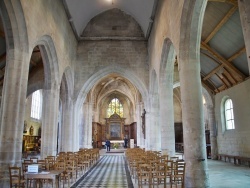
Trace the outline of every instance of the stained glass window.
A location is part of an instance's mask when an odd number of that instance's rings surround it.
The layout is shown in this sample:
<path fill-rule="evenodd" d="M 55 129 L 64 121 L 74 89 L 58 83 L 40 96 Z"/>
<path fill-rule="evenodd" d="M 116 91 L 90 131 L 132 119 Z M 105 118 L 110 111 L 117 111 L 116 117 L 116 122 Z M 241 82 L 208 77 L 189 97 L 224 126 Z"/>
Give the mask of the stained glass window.
<path fill-rule="evenodd" d="M 109 104 L 107 111 L 108 118 L 109 117 L 113 114 L 115 113 L 119 115 L 121 117 L 123 117 L 123 107 L 119 100 L 117 98 L 113 98 Z"/>

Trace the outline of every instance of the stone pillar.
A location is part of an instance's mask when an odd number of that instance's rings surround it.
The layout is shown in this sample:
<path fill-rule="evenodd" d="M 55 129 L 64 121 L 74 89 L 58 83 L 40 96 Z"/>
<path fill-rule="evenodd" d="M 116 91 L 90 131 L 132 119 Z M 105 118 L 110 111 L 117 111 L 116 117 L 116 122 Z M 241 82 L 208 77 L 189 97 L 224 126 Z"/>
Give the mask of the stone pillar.
<path fill-rule="evenodd" d="M 205 138 L 205 131 L 203 114 L 202 91 L 201 87 L 200 70 L 200 63 L 196 57 L 193 58 L 187 57 L 181 60 L 180 61 L 180 83 L 182 106 L 182 112 L 184 144 L 184 151 L 186 166 L 185 187 L 190 187 L 200 188 L 209 187 L 208 175 L 207 168 L 206 149 Z"/>
<path fill-rule="evenodd" d="M 58 122 L 59 102 L 59 86 L 54 86 L 54 88 L 52 89 L 44 89 L 43 92 L 43 110 L 42 123 L 41 152 L 41 158 L 45 158 L 49 155 L 56 155 L 57 153 L 56 148 L 57 150 L 57 134 Z"/>
<path fill-rule="evenodd" d="M 162 84 L 161 89 L 160 97 L 161 101 L 160 106 L 160 115 L 161 135 L 161 149 L 163 154 L 167 154 L 170 156 L 175 156 L 175 139 L 174 120 L 174 115 L 173 96 L 173 75 L 165 75 L 168 77 L 167 84 L 166 82 Z"/>
<path fill-rule="evenodd" d="M 215 114 L 214 107 L 212 105 L 208 105 L 207 107 L 208 117 L 208 122 L 210 129 L 210 134 L 211 150 L 211 158 L 215 160 L 218 158 L 218 154 L 217 139 L 217 130 L 215 118 Z"/>
<path fill-rule="evenodd" d="M 63 109 L 62 111 L 63 115 L 62 128 L 62 145 L 63 151 L 74 151 L 74 138 L 76 134 L 73 124 L 72 120 L 73 116 L 73 105 L 71 100 L 69 101 L 64 101 L 64 103 L 62 105 Z"/>
<path fill-rule="evenodd" d="M 79 137 L 79 148 L 84 148 L 84 136 L 85 138 L 84 131 L 85 127 L 84 126 L 84 116 L 83 112 L 84 110 L 84 106 L 82 106 L 81 109 L 76 109 L 75 112 L 75 122 L 74 124 L 78 125 L 79 131 L 78 135 Z"/>
<path fill-rule="evenodd" d="M 250 71 L 250 1 L 248 0 L 238 0 L 239 11 L 240 15 L 241 22 L 244 38 L 246 50 L 246 52 L 248 63 L 249 73 Z"/>
<path fill-rule="evenodd" d="M 0 175 L 0 187 L 9 187 L 9 183 L 8 166 L 11 165 L 21 166 L 22 153 L 23 131 L 24 126 L 25 106 L 28 79 L 29 61 L 22 57 L 29 57 L 29 55 L 24 53 L 17 50 L 9 50 L 7 54 L 6 62 L 5 75 L 3 86 L 1 107 L 0 118 Z"/>
<path fill-rule="evenodd" d="M 93 148 L 92 141 L 92 104 L 89 103 L 88 106 L 88 117 L 87 115 L 88 121 L 88 128 L 87 139 L 88 137 L 87 142 L 87 147 L 89 148 Z"/>
<path fill-rule="evenodd" d="M 161 146 L 160 148 L 161 140 L 160 142 L 161 136 L 161 134 L 159 126 L 159 113 L 155 111 L 151 112 L 146 112 L 146 144 L 147 142 L 146 148 L 147 150 L 160 151 Z"/>
<path fill-rule="evenodd" d="M 74 145 L 74 151 L 78 151 L 81 148 L 83 148 L 82 142 L 83 144 L 83 142 L 81 138 L 82 138 L 81 134 L 83 130 L 83 126 L 82 123 L 83 123 L 82 119 L 83 117 L 82 112 L 82 108 L 78 108 L 76 112 L 76 109 L 74 105 L 73 103 L 73 109 L 74 113 L 72 115 L 73 119 L 72 120 L 72 124 L 74 128 L 74 137 L 73 135 L 74 142 L 73 147 Z"/>
<path fill-rule="evenodd" d="M 92 105 L 88 103 L 84 103 L 84 112 L 83 110 L 84 118 L 84 124 L 83 128 L 84 132 L 84 136 L 83 138 L 84 142 L 83 144 L 84 148 L 92 148 L 92 112 L 91 114 L 92 109 Z"/>

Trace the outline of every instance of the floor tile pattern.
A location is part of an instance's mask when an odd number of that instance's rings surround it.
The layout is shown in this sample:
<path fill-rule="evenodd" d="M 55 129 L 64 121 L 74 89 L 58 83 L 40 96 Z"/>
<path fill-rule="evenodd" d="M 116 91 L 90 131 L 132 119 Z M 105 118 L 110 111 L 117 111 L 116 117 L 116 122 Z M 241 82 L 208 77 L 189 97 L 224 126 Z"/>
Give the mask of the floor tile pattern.
<path fill-rule="evenodd" d="M 130 175 L 127 168 L 126 163 L 124 156 L 120 155 L 121 156 L 113 155 L 107 155 L 102 157 L 102 158 L 92 170 L 76 187 L 79 188 L 87 188 L 85 187 L 92 188 L 129 188 L 133 187 L 133 183 L 129 181 L 130 177 Z"/>

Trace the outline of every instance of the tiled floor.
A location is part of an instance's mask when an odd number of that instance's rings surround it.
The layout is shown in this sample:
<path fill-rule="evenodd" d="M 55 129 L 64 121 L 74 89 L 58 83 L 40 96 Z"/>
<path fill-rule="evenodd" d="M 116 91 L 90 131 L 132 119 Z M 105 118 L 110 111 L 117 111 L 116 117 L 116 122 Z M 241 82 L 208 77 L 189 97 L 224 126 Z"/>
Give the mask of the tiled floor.
<path fill-rule="evenodd" d="M 127 169 L 124 158 L 124 154 L 119 151 L 112 151 L 115 153 L 108 153 L 107 154 L 105 150 L 101 150 L 100 153 L 102 157 L 100 161 L 97 165 L 83 181 L 79 183 L 78 187 L 84 187 L 88 188 L 95 187 L 120 188 L 126 187 L 129 188 L 137 188 L 138 186 L 134 179 L 132 179 L 133 185 L 131 183 L 131 178 Z M 208 169 L 210 184 L 210 188 L 250 188 L 250 168 L 245 166 L 236 166 L 230 163 L 226 163 L 222 161 L 208 160 Z M 158 186 L 154 186 L 160 188 L 165 186 L 162 185 Z M 167 187 L 168 188 L 171 186 L 167 185 Z"/>
<path fill-rule="evenodd" d="M 133 187 L 131 180 L 129 180 L 130 176 L 127 171 L 126 173 L 127 168 L 125 164 L 125 157 L 122 155 L 104 155 L 97 164 L 92 170 L 78 185 L 74 185 L 74 187 L 81 188 L 85 188 L 90 187 L 95 188 L 99 187 L 114 188 L 128 188 Z"/>

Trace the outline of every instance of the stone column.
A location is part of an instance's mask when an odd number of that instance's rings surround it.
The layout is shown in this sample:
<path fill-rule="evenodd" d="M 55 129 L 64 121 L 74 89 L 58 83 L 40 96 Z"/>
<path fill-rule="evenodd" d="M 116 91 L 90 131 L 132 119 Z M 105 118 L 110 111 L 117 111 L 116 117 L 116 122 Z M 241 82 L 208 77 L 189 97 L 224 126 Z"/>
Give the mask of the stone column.
<path fill-rule="evenodd" d="M 183 135 L 184 137 L 184 151 L 186 166 L 185 187 L 194 187 L 198 188 L 209 187 L 208 175 L 207 168 L 206 149 L 205 138 L 205 131 L 203 113 L 202 92 L 201 88 L 200 69 L 200 63 L 196 57 L 191 58 L 187 56 L 185 59 L 180 60 L 180 83 L 182 106 Z"/>
<path fill-rule="evenodd" d="M 163 154 L 167 154 L 170 156 L 174 156 L 175 154 L 175 139 L 174 120 L 174 115 L 173 96 L 173 75 L 165 75 L 168 77 L 168 81 L 162 84 L 161 87 L 160 100 L 161 98 L 160 109 L 160 115 L 161 135 L 161 149 Z"/>
<path fill-rule="evenodd" d="M 218 158 L 218 154 L 217 139 L 217 130 L 215 118 L 215 114 L 214 107 L 212 105 L 208 105 L 207 107 L 208 117 L 208 122 L 210 129 L 210 133 L 211 149 L 211 158 L 215 160 Z"/>
<path fill-rule="evenodd" d="M 246 52 L 248 63 L 249 73 L 250 71 L 250 1 L 248 0 L 238 0 L 239 11 L 240 15 L 241 22 L 244 38 L 246 50 Z"/>
<path fill-rule="evenodd" d="M 49 155 L 56 155 L 57 153 L 56 148 L 57 150 L 57 134 L 58 122 L 59 102 L 59 86 L 54 86 L 54 88 L 52 89 L 44 89 L 43 92 L 43 109 L 42 124 L 41 153 L 41 158 L 44 158 Z"/>
<path fill-rule="evenodd" d="M 79 136 L 79 148 L 84 148 L 84 136 L 85 138 L 84 131 L 85 127 L 84 126 L 84 117 L 83 113 L 84 109 L 84 106 L 82 106 L 81 109 L 75 109 L 75 121 L 74 125 L 75 123 L 79 129 L 78 138 Z"/>
<path fill-rule="evenodd" d="M 161 134 L 159 126 L 159 113 L 155 111 L 151 112 L 146 112 L 146 147 L 147 150 L 160 151 L 160 147 L 161 141 L 160 142 L 161 136 Z"/>
<path fill-rule="evenodd" d="M 72 120 L 72 124 L 74 128 L 74 137 L 73 135 L 74 142 L 73 147 L 74 145 L 74 151 L 78 151 L 81 148 L 83 148 L 82 142 L 83 143 L 82 139 L 82 135 L 80 138 L 80 136 L 83 130 L 83 126 L 82 123 L 83 123 L 82 119 L 83 117 L 82 112 L 82 108 L 81 108 L 76 111 L 76 109 L 74 105 L 75 103 L 73 105 L 73 110 L 71 111 L 74 111 L 72 115 L 73 119 Z"/>
<path fill-rule="evenodd" d="M 28 57 L 29 55 L 24 53 L 17 50 L 9 50 L 7 53 L 5 75 L 3 86 L 1 107 L 0 118 L 0 175 L 0 187 L 9 187 L 9 183 L 8 168 L 9 165 L 13 166 L 14 165 L 21 166 L 22 152 L 23 132 L 24 124 L 25 106 L 27 87 L 28 77 L 29 63 L 28 59 L 24 59 L 23 57 Z"/>
<path fill-rule="evenodd" d="M 87 144 L 88 148 L 93 148 L 92 143 L 92 104 L 89 103 L 88 106 L 88 117 L 87 115 L 88 119 L 88 128 L 87 139 L 88 137 L 87 141 Z"/>
<path fill-rule="evenodd" d="M 91 114 L 92 110 L 92 105 L 88 103 L 84 103 L 84 113 L 83 111 L 84 117 L 84 145 L 83 143 L 85 149 L 86 148 L 92 148 L 92 112 Z"/>
<path fill-rule="evenodd" d="M 73 112 L 73 105 L 71 100 L 69 101 L 64 101 L 63 105 L 62 103 L 63 108 L 62 113 L 63 113 L 62 130 L 62 145 L 63 151 L 74 151 L 74 138 L 76 134 L 73 124 L 72 120 Z"/>

